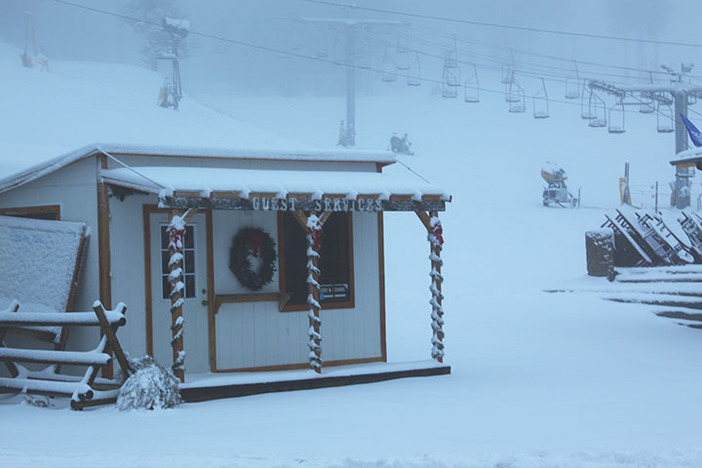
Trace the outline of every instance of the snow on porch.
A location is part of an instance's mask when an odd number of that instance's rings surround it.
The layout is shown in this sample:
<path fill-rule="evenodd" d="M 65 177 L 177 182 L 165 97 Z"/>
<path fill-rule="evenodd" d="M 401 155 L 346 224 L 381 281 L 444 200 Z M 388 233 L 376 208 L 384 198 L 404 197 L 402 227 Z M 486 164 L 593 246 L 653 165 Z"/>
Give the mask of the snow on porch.
<path fill-rule="evenodd" d="M 450 366 L 431 360 L 423 361 L 388 363 L 377 363 L 330 367 L 325 368 L 321 375 L 310 369 L 262 372 L 220 373 L 188 374 L 188 382 L 180 384 L 181 393 L 185 402 L 195 402 L 215 399 L 237 397 L 268 393 L 303 390 L 379 382 L 403 378 L 447 375 L 451 373 Z"/>

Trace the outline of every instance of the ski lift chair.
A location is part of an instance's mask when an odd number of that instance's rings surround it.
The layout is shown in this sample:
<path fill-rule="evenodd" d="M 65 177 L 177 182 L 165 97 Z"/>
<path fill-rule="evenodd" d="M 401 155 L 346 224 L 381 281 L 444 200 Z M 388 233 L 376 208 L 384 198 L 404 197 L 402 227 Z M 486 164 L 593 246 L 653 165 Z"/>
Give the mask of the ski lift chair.
<path fill-rule="evenodd" d="M 515 78 L 509 85 L 508 94 L 509 109 L 507 110 L 511 113 L 523 113 L 526 111 L 525 100 L 525 92 L 523 88 L 517 81 Z"/>
<path fill-rule="evenodd" d="M 623 103 L 619 103 L 613 105 L 609 110 L 609 117 L 608 132 L 614 134 L 620 134 L 625 132 L 625 111 Z"/>
<path fill-rule="evenodd" d="M 599 128 L 607 126 L 607 109 L 605 101 L 599 96 L 595 93 L 591 91 L 589 102 L 589 113 L 593 116 L 589 121 L 589 126 L 595 128 Z"/>
<path fill-rule="evenodd" d="M 501 77 L 501 83 L 508 85 L 512 81 L 514 73 L 514 67 L 512 62 L 506 62 L 502 64 Z"/>
<path fill-rule="evenodd" d="M 293 19 L 291 29 L 291 39 L 290 46 L 291 50 L 298 51 L 303 49 L 304 38 L 302 26 L 299 21 Z"/>
<path fill-rule="evenodd" d="M 397 80 L 396 67 L 396 63 L 395 58 L 391 55 L 392 53 L 390 47 L 386 47 L 383 58 L 382 75 L 382 82 L 394 82 Z"/>
<path fill-rule="evenodd" d="M 672 105 L 659 100 L 657 103 L 656 115 L 657 117 L 657 132 L 662 133 L 670 133 L 674 131 L 674 121 L 673 114 Z"/>
<path fill-rule="evenodd" d="M 400 71 L 407 71 L 410 67 L 410 55 L 408 47 L 398 39 L 397 43 L 396 52 L 396 69 Z"/>
<path fill-rule="evenodd" d="M 640 104 L 639 107 L 639 112 L 645 114 L 650 114 L 655 112 L 654 101 L 652 93 L 646 93 L 644 92 L 639 95 L 638 99 Z"/>
<path fill-rule="evenodd" d="M 574 65 L 574 69 L 572 73 L 567 76 L 565 80 L 565 99 L 576 99 L 580 98 L 580 80 L 579 73 L 576 61 L 573 61 Z"/>
<path fill-rule="evenodd" d="M 354 58 L 358 67 L 364 69 L 371 69 L 371 47 L 370 40 L 367 36 L 363 35 L 358 37 L 356 43 L 355 42 Z"/>
<path fill-rule="evenodd" d="M 445 51 L 445 55 L 444 66 L 448 68 L 454 68 L 458 67 L 458 63 L 457 58 L 458 52 L 456 39 L 454 35 L 452 46 Z"/>
<path fill-rule="evenodd" d="M 695 93 L 688 93 L 687 98 L 687 104 L 688 106 L 692 106 L 696 104 L 697 102 L 697 94 Z"/>
<path fill-rule="evenodd" d="M 458 88 L 460 85 L 460 68 L 448 67 L 445 65 L 443 70 L 442 89 L 442 97 L 447 98 L 456 98 L 458 93 Z"/>
<path fill-rule="evenodd" d="M 317 33 L 315 53 L 316 57 L 320 58 L 324 58 L 328 57 L 329 53 L 329 47 L 327 33 L 325 29 L 320 28 Z"/>
<path fill-rule="evenodd" d="M 475 64 L 470 64 L 469 70 L 472 70 L 470 74 L 466 80 L 464 84 L 464 102 L 473 103 L 478 103 L 480 100 L 480 91 L 479 80 Z"/>
<path fill-rule="evenodd" d="M 338 31 L 334 34 L 334 38 L 331 47 L 331 58 L 332 62 L 338 65 L 347 65 L 346 35 L 342 31 Z"/>
<path fill-rule="evenodd" d="M 581 96 L 581 119 L 585 120 L 589 120 L 594 118 L 595 116 L 590 106 L 590 103 L 592 91 L 585 81 L 583 84 Z"/>
<path fill-rule="evenodd" d="M 537 91 L 533 97 L 533 117 L 536 119 L 542 119 L 549 118 L 549 103 L 547 90 L 545 86 L 544 78 L 541 78 L 541 88 Z"/>
<path fill-rule="evenodd" d="M 419 59 L 419 53 L 415 49 L 412 53 L 412 60 L 407 71 L 407 85 L 409 86 L 416 87 L 421 85 L 421 67 Z"/>

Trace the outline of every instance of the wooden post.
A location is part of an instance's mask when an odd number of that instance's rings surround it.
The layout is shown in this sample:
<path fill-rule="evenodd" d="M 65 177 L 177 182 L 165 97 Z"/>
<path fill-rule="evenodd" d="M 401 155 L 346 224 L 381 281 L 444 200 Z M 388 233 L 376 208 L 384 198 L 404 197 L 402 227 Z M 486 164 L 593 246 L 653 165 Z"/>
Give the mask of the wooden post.
<path fill-rule="evenodd" d="M 436 211 L 428 213 L 417 211 L 416 213 L 427 230 L 430 244 L 430 250 L 431 272 L 430 270 L 431 284 L 430 289 L 432 296 L 430 303 L 432 307 L 432 311 L 431 315 L 432 321 L 432 344 L 431 357 L 440 363 L 443 363 L 444 351 L 444 345 L 443 341 L 445 334 L 443 327 L 444 322 L 443 318 L 444 314 L 442 303 L 444 297 L 442 293 L 442 287 L 443 277 L 441 273 L 442 264 L 441 253 L 444 244 L 442 227 Z"/>
<path fill-rule="evenodd" d="M 105 314 L 105 310 L 103 305 L 100 301 L 96 301 L 93 305 L 93 309 L 98 319 L 100 326 L 109 346 L 114 354 L 125 376 L 129 376 L 133 371 L 116 336 L 115 331 L 116 327 L 110 325 Z M 126 306 L 121 302 L 117 307 L 123 314 L 126 312 Z"/>
<path fill-rule="evenodd" d="M 15 378 L 19 376 L 19 370 L 13 362 L 9 361 L 5 361 L 5 364 L 12 378 Z M 18 312 L 20 305 L 16 300 L 13 300 L 8 308 L 3 312 Z M 5 348 L 4 340 L 6 336 L 8 330 L 5 326 L 0 329 L 0 347 Z"/>
<path fill-rule="evenodd" d="M 302 211 L 297 211 L 292 214 L 305 231 L 307 239 L 307 274 L 308 294 L 307 303 L 311 306 L 308 315 L 309 323 L 308 336 L 309 360 L 310 368 L 316 372 L 321 374 L 323 362 L 321 355 L 321 310 L 319 286 L 318 280 L 320 271 L 318 266 L 321 243 L 322 227 L 332 213 L 326 212 L 319 216 L 312 214 L 308 217 Z"/>
<path fill-rule="evenodd" d="M 97 154 L 97 210 L 98 252 L 99 282 L 100 302 L 108 309 L 112 309 L 111 270 L 110 227 L 110 214 L 109 193 L 107 185 L 101 180 L 101 171 L 105 170 L 109 167 L 106 154 Z M 113 378 L 113 367 L 111 363 L 102 369 L 102 376 L 109 379 Z M 109 345 L 105 353 L 112 354 Z"/>
<path fill-rule="evenodd" d="M 171 285 L 170 300 L 171 325 L 172 335 L 171 343 L 173 354 L 173 360 L 172 369 L 175 375 L 181 382 L 185 382 L 184 365 L 186 353 L 184 349 L 183 338 L 183 331 L 184 320 L 182 314 L 183 299 L 185 286 L 183 279 L 183 255 L 186 224 L 194 213 L 189 210 L 181 215 L 176 211 L 169 212 L 170 222 L 168 226 L 170 259 L 169 260 L 169 281 Z"/>

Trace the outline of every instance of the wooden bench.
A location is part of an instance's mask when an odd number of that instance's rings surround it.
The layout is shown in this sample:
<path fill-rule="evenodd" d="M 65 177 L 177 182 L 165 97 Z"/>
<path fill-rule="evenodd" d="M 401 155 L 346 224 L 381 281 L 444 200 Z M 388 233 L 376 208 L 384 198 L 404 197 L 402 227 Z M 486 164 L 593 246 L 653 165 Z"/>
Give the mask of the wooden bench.
<path fill-rule="evenodd" d="M 640 266 L 648 266 L 653 265 L 653 262 L 648 254 L 644 251 L 636 240 L 632 237 L 632 233 L 629 228 L 628 230 L 626 225 L 621 223 L 622 220 L 618 219 L 618 217 L 613 217 L 608 214 L 604 214 L 607 221 L 604 226 L 613 228 L 622 235 L 624 239 L 626 239 L 629 244 L 637 253 L 641 259 L 639 263 Z"/>
<path fill-rule="evenodd" d="M 99 370 L 110 364 L 113 358 L 106 351 L 108 344 L 125 375 L 129 375 L 132 371 L 116 335 L 117 329 L 126 323 L 126 306 L 121 302 L 113 311 L 106 311 L 98 300 L 93 305 L 93 312 L 22 313 L 18 302 L 14 301 L 7 310 L 0 312 L 0 361 L 6 364 L 11 377 L 0 377 L 0 389 L 41 395 L 58 396 L 67 396 L 71 398 L 71 406 L 75 411 L 85 407 L 116 401 L 120 385 L 115 382 L 97 378 Z M 29 326 L 87 326 L 100 328 L 102 336 L 96 348 L 89 351 L 75 351 L 22 348 L 10 348 L 5 345 L 4 340 L 8 330 L 14 328 L 23 328 Z M 52 371 L 62 364 L 88 367 L 82 376 L 59 375 Z M 36 363 L 50 365 L 46 369 L 39 371 L 32 371 L 17 363 Z"/>

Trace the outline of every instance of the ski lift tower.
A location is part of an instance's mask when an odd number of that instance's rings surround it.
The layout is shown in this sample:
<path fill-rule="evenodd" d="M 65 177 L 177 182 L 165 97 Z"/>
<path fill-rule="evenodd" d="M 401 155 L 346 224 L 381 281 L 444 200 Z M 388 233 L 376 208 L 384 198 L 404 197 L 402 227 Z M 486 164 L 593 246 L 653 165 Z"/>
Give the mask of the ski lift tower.
<path fill-rule="evenodd" d="M 588 84 L 591 90 L 599 90 L 615 96 L 618 102 L 625 106 L 630 105 L 637 106 L 651 98 L 655 99 L 672 100 L 674 104 L 675 153 L 676 155 L 688 149 L 688 140 L 687 131 L 681 116 L 687 117 L 688 103 L 702 96 L 702 88 L 683 81 L 684 76 L 692 70 L 693 64 L 682 63 L 680 73 L 665 65 L 661 67 L 670 74 L 670 84 L 624 85 L 613 85 L 603 81 L 591 80 Z M 674 191 L 676 208 L 683 209 L 690 206 L 690 178 L 692 174 L 688 167 L 676 166 Z M 626 97 L 634 98 L 628 101 Z"/>
<path fill-rule="evenodd" d="M 161 54 L 158 58 L 162 60 L 166 60 L 171 61 L 172 65 L 171 81 L 166 81 L 161 91 L 164 95 L 164 99 L 161 105 L 165 107 L 173 107 L 176 111 L 182 96 L 182 90 L 179 63 L 178 48 L 180 43 L 188 34 L 190 29 L 190 25 L 188 21 L 164 17 L 162 21 L 162 28 L 169 36 L 169 51 L 165 54 Z"/>
<path fill-rule="evenodd" d="M 354 146 L 356 134 L 355 115 L 356 87 L 356 47 L 357 37 L 360 31 L 372 29 L 373 26 L 399 26 L 404 24 L 399 21 L 371 20 L 360 20 L 344 18 L 301 18 L 300 21 L 311 23 L 335 25 L 344 30 L 346 41 L 345 53 L 346 81 L 346 120 L 345 129 L 342 124 L 342 133 L 345 137 L 340 139 L 339 144 L 346 146 Z"/>

